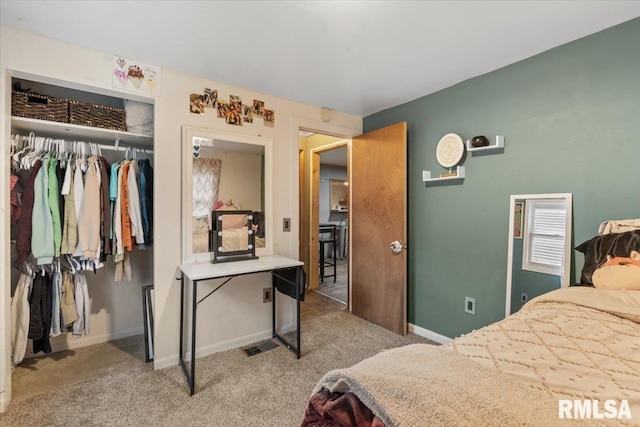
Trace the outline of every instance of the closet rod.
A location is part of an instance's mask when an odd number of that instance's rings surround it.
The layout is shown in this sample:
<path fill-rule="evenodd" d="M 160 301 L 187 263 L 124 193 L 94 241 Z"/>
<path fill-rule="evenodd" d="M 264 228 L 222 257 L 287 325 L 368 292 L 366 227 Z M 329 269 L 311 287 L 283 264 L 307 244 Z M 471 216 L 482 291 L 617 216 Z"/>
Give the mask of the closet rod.
<path fill-rule="evenodd" d="M 119 145 L 117 146 L 107 145 L 101 144 L 97 144 L 100 149 L 104 150 L 119 151 L 134 150 L 141 153 L 149 154 L 153 154 L 154 152 L 153 150 L 137 148 L 133 147 L 124 147 Z"/>
<path fill-rule="evenodd" d="M 109 151 L 121 151 L 134 150 L 141 153 L 148 154 L 154 154 L 153 150 L 134 147 L 130 147 L 120 146 L 121 142 L 118 136 L 115 141 L 115 145 L 108 145 L 88 142 L 80 141 L 77 142 L 83 142 L 89 144 L 94 144 L 102 149 Z M 12 133 L 12 138 L 14 135 L 28 140 L 29 136 L 26 136 L 19 133 Z M 63 141 L 70 143 L 73 141 L 69 141 L 62 138 L 50 138 L 50 139 Z M 33 132 L 30 133 L 33 134 Z"/>

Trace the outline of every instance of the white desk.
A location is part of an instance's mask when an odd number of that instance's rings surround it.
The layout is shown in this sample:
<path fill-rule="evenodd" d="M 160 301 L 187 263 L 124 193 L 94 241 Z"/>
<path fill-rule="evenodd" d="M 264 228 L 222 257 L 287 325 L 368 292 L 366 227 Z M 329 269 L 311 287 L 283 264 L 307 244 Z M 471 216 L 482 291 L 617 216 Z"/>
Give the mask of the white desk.
<path fill-rule="evenodd" d="M 208 262 L 186 263 L 179 265 L 181 285 L 180 334 L 180 346 L 179 363 L 182 369 L 190 389 L 191 395 L 194 395 L 195 387 L 196 321 L 197 305 L 215 292 L 235 277 L 243 275 L 264 272 L 272 272 L 272 317 L 273 337 L 279 340 L 295 353 L 298 359 L 300 358 L 300 302 L 304 292 L 303 265 L 301 261 L 276 255 L 261 257 L 257 259 L 213 264 Z M 276 289 L 279 284 L 286 285 L 292 287 L 297 303 L 297 320 L 296 343 L 295 347 L 276 332 L 276 314 L 275 305 Z M 184 359 L 184 327 L 186 311 L 184 307 L 185 291 L 189 281 L 192 285 L 191 346 L 191 360 L 190 373 Z M 225 281 L 198 301 L 197 295 L 197 282 L 205 280 L 215 279 L 225 277 Z M 291 279 L 289 274 L 284 276 L 286 269 L 295 269 L 295 279 Z M 282 288 L 278 288 L 279 292 L 283 292 Z"/>

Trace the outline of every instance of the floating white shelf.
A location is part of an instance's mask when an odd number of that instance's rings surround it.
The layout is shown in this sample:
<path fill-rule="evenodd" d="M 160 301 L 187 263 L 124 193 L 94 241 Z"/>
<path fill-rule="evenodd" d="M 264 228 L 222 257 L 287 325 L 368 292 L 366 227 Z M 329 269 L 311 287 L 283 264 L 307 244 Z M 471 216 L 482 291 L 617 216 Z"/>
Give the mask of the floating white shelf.
<path fill-rule="evenodd" d="M 490 145 L 481 147 L 473 147 L 470 140 L 466 140 L 466 147 L 468 152 L 487 151 L 496 150 L 502 148 L 504 148 L 504 136 L 498 135 L 496 137 L 496 142 L 494 145 Z"/>
<path fill-rule="evenodd" d="M 108 142 L 112 143 L 118 139 L 124 143 L 141 148 L 152 148 L 153 144 L 153 137 L 147 135 L 114 130 L 90 127 L 72 124 L 12 116 L 11 121 L 12 129 L 22 131 L 27 136 L 29 132 L 33 132 L 38 136 L 57 137 L 61 138 L 81 140 L 84 138 L 86 142 Z"/>
<path fill-rule="evenodd" d="M 455 180 L 461 180 L 465 178 L 465 166 L 457 166 L 456 169 L 457 176 L 440 177 L 436 177 L 432 178 L 431 175 L 431 171 L 423 170 L 423 181 L 426 182 L 436 181 Z"/>

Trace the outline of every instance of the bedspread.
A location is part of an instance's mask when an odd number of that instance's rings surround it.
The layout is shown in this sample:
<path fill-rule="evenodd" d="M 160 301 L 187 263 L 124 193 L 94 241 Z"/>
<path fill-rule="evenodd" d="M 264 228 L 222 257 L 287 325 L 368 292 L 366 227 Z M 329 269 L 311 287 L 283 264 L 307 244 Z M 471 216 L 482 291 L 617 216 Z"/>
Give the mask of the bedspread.
<path fill-rule="evenodd" d="M 443 346 L 413 345 L 382 352 L 349 368 L 331 371 L 316 386 L 302 426 L 347 426 L 356 424 L 333 422 L 324 412 L 340 394 L 353 393 L 359 403 L 351 405 L 353 410 L 364 414 L 361 404 L 372 411 L 371 422 L 377 418 L 388 427 L 398 426 L 473 425 L 567 425 L 568 420 L 559 418 L 559 399 L 599 401 L 615 400 L 619 406 L 623 400 L 628 402 L 633 419 L 589 419 L 588 425 L 640 425 L 640 292 L 577 287 L 558 290 L 532 300 L 517 313 L 503 320 L 458 338 Z M 327 402 L 320 400 L 324 391 Z M 601 402 L 600 413 L 605 412 Z"/>

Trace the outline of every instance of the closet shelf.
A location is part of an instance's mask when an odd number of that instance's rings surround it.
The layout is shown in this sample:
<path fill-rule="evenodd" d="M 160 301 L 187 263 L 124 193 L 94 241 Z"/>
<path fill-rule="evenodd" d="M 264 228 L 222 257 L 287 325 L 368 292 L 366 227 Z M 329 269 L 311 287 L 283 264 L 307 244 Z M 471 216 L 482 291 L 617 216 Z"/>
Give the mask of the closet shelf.
<path fill-rule="evenodd" d="M 438 177 L 431 178 L 431 171 L 423 170 L 423 181 L 426 182 L 438 181 L 453 180 L 463 180 L 465 177 L 465 166 L 456 166 L 456 176 Z"/>
<path fill-rule="evenodd" d="M 124 143 L 141 148 L 152 148 L 153 144 L 153 137 L 147 135 L 128 132 L 83 126 L 79 125 L 12 116 L 11 121 L 12 129 L 23 132 L 26 137 L 32 131 L 38 136 L 56 137 L 66 139 L 85 140 L 85 142 L 107 142 L 112 143 L 117 139 Z"/>
<path fill-rule="evenodd" d="M 466 148 L 468 152 L 488 151 L 495 150 L 502 148 L 504 148 L 504 136 L 498 135 L 497 134 L 495 144 L 481 147 L 473 147 L 470 140 L 466 140 Z"/>

